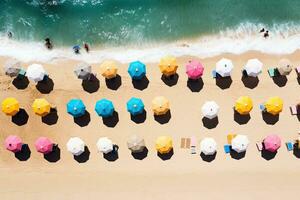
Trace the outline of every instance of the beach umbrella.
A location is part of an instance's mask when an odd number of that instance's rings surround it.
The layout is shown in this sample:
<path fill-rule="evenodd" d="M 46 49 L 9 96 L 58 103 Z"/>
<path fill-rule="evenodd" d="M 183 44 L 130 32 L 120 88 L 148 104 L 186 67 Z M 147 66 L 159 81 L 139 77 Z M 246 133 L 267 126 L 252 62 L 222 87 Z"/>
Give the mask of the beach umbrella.
<path fill-rule="evenodd" d="M 279 74 L 284 76 L 286 75 L 289 75 L 293 68 L 292 64 L 291 63 L 288 59 L 281 59 L 279 62 L 278 72 L 281 73 Z"/>
<path fill-rule="evenodd" d="M 78 137 L 73 137 L 69 139 L 67 143 L 67 150 L 74 155 L 77 156 L 81 155 L 85 150 L 85 144 L 83 140 Z"/>
<path fill-rule="evenodd" d="M 205 155 L 214 155 L 216 153 L 217 149 L 217 144 L 215 140 L 213 138 L 207 137 L 208 138 L 204 138 L 200 143 L 200 151 Z"/>
<path fill-rule="evenodd" d="M 50 104 L 46 99 L 42 98 L 37 98 L 39 99 L 35 99 L 32 105 L 32 106 L 34 113 L 38 115 L 43 117 L 44 116 L 45 116 L 50 113 L 51 109 L 51 105 Z"/>
<path fill-rule="evenodd" d="M 202 111 L 203 116 L 209 119 L 213 119 L 213 118 L 217 117 L 219 109 L 219 108 L 218 104 L 214 101 L 206 101 L 203 105 L 201 109 Z"/>
<path fill-rule="evenodd" d="M 281 141 L 280 137 L 274 134 L 270 134 L 272 135 L 268 135 L 263 141 L 264 146 L 265 150 L 272 152 L 276 152 L 280 147 L 281 145 Z"/>
<path fill-rule="evenodd" d="M 107 79 L 111 79 L 116 77 L 117 75 L 118 69 L 116 63 L 114 61 L 106 60 L 108 61 L 104 61 L 100 66 L 100 69 L 101 75 Z"/>
<path fill-rule="evenodd" d="M 155 146 L 157 151 L 161 154 L 166 154 L 170 152 L 173 148 L 173 142 L 171 137 L 167 136 L 160 136 L 156 139 Z"/>
<path fill-rule="evenodd" d="M 11 77 L 16 77 L 19 73 L 21 69 L 21 64 L 18 60 L 14 59 L 10 59 L 4 64 L 4 68 L 5 74 Z"/>
<path fill-rule="evenodd" d="M 246 72 L 248 76 L 256 77 L 261 73 L 263 65 L 263 63 L 257 59 L 249 59 L 246 64 L 244 68 L 244 69 Z"/>
<path fill-rule="evenodd" d="M 75 68 L 74 72 L 78 79 L 87 80 L 90 78 L 92 70 L 90 65 L 84 62 L 82 62 L 78 64 Z"/>
<path fill-rule="evenodd" d="M 167 136 L 160 136 L 156 139 L 155 146 L 157 151 L 161 154 L 166 154 L 170 152 L 173 148 L 173 142 L 171 137 Z"/>
<path fill-rule="evenodd" d="M 164 57 L 160 60 L 159 67 L 162 74 L 166 76 L 170 76 L 176 74 L 176 73 L 178 66 L 177 62 L 175 57 L 171 56 L 167 56 L 165 57 Z"/>
<path fill-rule="evenodd" d="M 14 98 L 10 97 L 5 99 L 2 102 L 2 110 L 5 114 L 9 116 L 13 116 L 17 114 L 19 112 L 20 108 L 19 102 Z"/>
<path fill-rule="evenodd" d="M 266 111 L 271 114 L 273 115 L 277 115 L 282 111 L 283 107 L 283 100 L 279 97 L 275 96 L 277 97 L 272 97 L 267 100 L 265 104 Z"/>
<path fill-rule="evenodd" d="M 235 109 L 239 114 L 244 115 L 248 115 L 252 109 L 253 108 L 253 104 L 251 98 L 247 96 L 243 96 L 239 97 L 236 101 L 235 105 Z"/>
<path fill-rule="evenodd" d="M 106 154 L 112 152 L 114 150 L 113 143 L 111 140 L 106 137 L 101 137 L 103 138 L 99 138 L 96 145 L 98 149 L 98 151 L 103 153 Z"/>
<path fill-rule="evenodd" d="M 112 101 L 109 100 L 104 98 L 105 99 L 102 99 L 96 102 L 95 109 L 96 113 L 100 116 L 105 118 L 107 117 L 111 117 L 113 114 L 115 110 Z"/>
<path fill-rule="evenodd" d="M 155 97 L 152 101 L 152 109 L 155 115 L 163 115 L 167 113 L 170 109 L 170 105 L 169 100 L 162 96 L 159 96 Z"/>
<path fill-rule="evenodd" d="M 139 61 L 135 61 L 130 63 L 128 68 L 128 72 L 132 79 L 137 80 L 141 80 L 146 74 L 146 68 L 145 64 Z"/>
<path fill-rule="evenodd" d="M 228 59 L 224 58 L 223 58 L 217 62 L 216 65 L 216 71 L 219 75 L 223 77 L 227 77 L 231 75 L 231 71 L 232 71 L 234 67 L 232 61 Z"/>
<path fill-rule="evenodd" d="M 127 103 L 127 110 L 130 114 L 134 116 L 137 115 L 142 114 L 144 111 L 144 105 L 143 101 L 139 98 L 132 97 Z"/>
<path fill-rule="evenodd" d="M 236 151 L 237 153 L 241 153 L 246 151 L 249 144 L 249 140 L 247 136 L 243 135 L 236 135 L 231 141 L 231 146 L 232 150 Z"/>
<path fill-rule="evenodd" d="M 73 50 L 80 50 L 80 45 L 74 45 L 73 48 Z"/>
<path fill-rule="evenodd" d="M 44 154 L 48 154 L 48 153 L 52 152 L 53 148 L 53 142 L 49 139 L 45 137 L 40 137 L 36 140 L 35 145 L 35 147 L 37 151 Z"/>
<path fill-rule="evenodd" d="M 26 73 L 26 75 L 28 78 L 29 79 L 37 83 L 37 82 L 42 81 L 47 74 L 45 70 L 42 65 L 38 64 L 33 64 L 29 66 L 28 67 Z"/>
<path fill-rule="evenodd" d="M 77 99 L 72 99 L 68 102 L 67 107 L 67 112 L 73 116 L 74 117 L 80 117 L 84 115 L 86 111 L 86 108 L 83 102 L 81 101 L 83 100 Z"/>
<path fill-rule="evenodd" d="M 186 66 L 186 74 L 187 74 L 189 79 L 193 79 L 194 80 L 198 79 L 202 76 L 204 71 L 204 67 L 200 62 L 196 60 L 191 60 L 193 61 L 189 61 Z"/>
<path fill-rule="evenodd" d="M 22 150 L 22 146 L 23 144 L 21 138 L 15 135 L 9 135 L 5 140 L 5 148 L 10 151 L 15 153 L 20 151 Z"/>
<path fill-rule="evenodd" d="M 127 142 L 128 150 L 129 148 L 132 152 L 133 153 L 138 153 L 143 152 L 143 151 L 145 148 L 145 143 L 144 139 L 139 137 L 135 135 L 134 135 L 130 137 Z"/>

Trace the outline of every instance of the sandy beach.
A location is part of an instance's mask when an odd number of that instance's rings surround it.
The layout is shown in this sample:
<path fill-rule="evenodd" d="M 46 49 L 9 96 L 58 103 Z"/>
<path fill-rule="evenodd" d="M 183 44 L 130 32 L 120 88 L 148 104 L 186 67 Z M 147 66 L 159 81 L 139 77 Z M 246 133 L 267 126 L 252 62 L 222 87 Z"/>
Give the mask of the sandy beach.
<path fill-rule="evenodd" d="M 268 161 L 262 158 L 254 143 L 270 133 L 279 134 L 283 142 L 298 138 L 299 120 L 290 114 L 289 105 L 298 103 L 300 99 L 297 93 L 300 86 L 295 71 L 291 73 L 285 86 L 278 87 L 268 75 L 267 68 L 276 66 L 281 58 L 289 58 L 295 67 L 300 65 L 300 51 L 288 55 L 268 55 L 257 52 L 250 52 L 240 55 L 226 54 L 201 60 L 205 67 L 203 79 L 203 88 L 198 92 L 192 92 L 187 85 L 187 77 L 185 73 L 185 63 L 194 57 L 186 56 L 178 58 L 179 67 L 178 72 L 179 78 L 177 84 L 171 87 L 165 84 L 161 79 L 158 63 L 146 63 L 149 86 L 143 90 L 135 89 L 127 72 L 127 64 L 120 64 L 118 69 L 123 84 L 116 90 L 109 89 L 99 71 L 99 63 L 91 65 L 100 82 L 100 87 L 97 92 L 89 93 L 83 90 L 81 82 L 73 73 L 74 66 L 79 62 L 71 60 L 57 60 L 50 63 L 42 63 L 54 83 L 54 89 L 48 94 L 41 94 L 32 82 L 25 90 L 19 90 L 12 84 L 12 80 L 4 74 L 2 66 L 0 70 L 0 100 L 9 97 L 16 97 L 29 116 L 28 122 L 22 126 L 14 124 L 10 117 L 0 114 L 0 188 L 1 199 L 106 199 L 208 199 L 259 199 L 271 197 L 274 199 L 293 198 L 298 195 L 298 181 L 300 162 L 283 144 L 274 159 Z M 244 159 L 236 160 L 224 153 L 223 146 L 226 142 L 226 135 L 231 132 L 249 136 L 250 145 Z M 232 83 L 229 89 L 219 89 L 211 75 L 211 71 L 221 57 L 231 58 L 235 66 L 232 76 Z M 258 105 L 273 96 L 280 96 L 284 101 L 284 108 L 277 123 L 273 125 L 266 124 L 262 118 Z M 241 80 L 241 67 L 251 58 L 259 58 L 264 64 L 263 72 L 259 77 L 259 84 L 253 89 L 246 88 Z M 31 105 L 34 99 L 40 97 L 46 98 L 49 102 L 57 107 L 59 119 L 55 125 L 48 125 L 32 112 Z M 31 148 L 31 158 L 23 162 L 16 159 L 13 154 L 4 149 L 3 144 L 5 138 L 11 134 L 19 135 Z M 94 110 L 95 102 L 103 98 L 112 100 L 117 111 L 119 120 L 114 128 L 105 126 Z M 47 136 L 59 145 L 61 152 L 59 161 L 53 163 L 49 162 L 40 154 L 35 151 L 34 142 L 39 136 Z M 233 108 L 235 100 L 241 95 L 248 95 L 253 99 L 254 107 L 251 113 L 251 119 L 247 124 L 241 125 L 234 121 Z M 84 127 L 77 125 L 66 111 L 66 103 L 72 98 L 81 98 L 85 104 L 90 115 L 90 122 Z M 161 124 L 154 120 L 151 108 L 151 102 L 154 97 L 162 95 L 170 100 L 171 118 L 167 124 Z M 79 164 L 66 149 L 66 143 L 73 135 L 82 138 L 88 146 L 90 153 L 89 161 Z M 204 127 L 202 121 L 201 107 L 206 100 L 214 100 L 220 105 L 219 122 L 216 128 L 210 129 Z M 141 161 L 133 159 L 126 145 L 127 138 L 133 134 L 144 137 L 149 151 L 147 158 Z M 97 153 L 96 144 L 97 139 L 103 136 L 111 138 L 119 147 L 119 159 L 114 162 L 106 161 L 101 154 Z M 144 123 L 137 124 L 131 120 L 125 104 L 131 97 L 138 97 L 144 100 L 147 117 Z M 155 138 L 160 135 L 170 135 L 174 142 L 174 155 L 170 160 L 164 161 L 157 156 L 154 146 Z M 199 155 L 199 141 L 208 136 L 214 138 L 218 144 L 218 152 L 215 160 L 209 163 L 203 161 Z M 180 137 L 196 136 L 198 140 L 197 155 L 191 155 L 189 150 L 180 149 Z M 0 57 L 1 66 L 10 58 Z M 21 63 L 26 67 L 31 63 Z"/>

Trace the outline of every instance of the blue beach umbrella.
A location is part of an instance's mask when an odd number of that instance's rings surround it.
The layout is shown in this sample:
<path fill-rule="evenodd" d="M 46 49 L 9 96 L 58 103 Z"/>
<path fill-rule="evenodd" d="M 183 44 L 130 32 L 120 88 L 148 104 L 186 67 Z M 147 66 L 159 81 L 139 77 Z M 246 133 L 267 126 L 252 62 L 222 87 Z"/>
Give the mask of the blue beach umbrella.
<path fill-rule="evenodd" d="M 86 110 L 86 108 L 83 102 L 81 101 L 83 100 L 77 99 L 72 99 L 68 102 L 67 107 L 67 112 L 71 115 L 76 118 L 77 117 L 83 116 L 85 114 Z"/>
<path fill-rule="evenodd" d="M 134 61 L 136 62 L 131 62 L 128 68 L 128 72 L 132 79 L 139 80 L 143 78 L 146 74 L 146 67 L 144 63 L 143 65 L 143 63 L 139 61 Z"/>
<path fill-rule="evenodd" d="M 109 100 L 105 99 L 100 99 L 102 100 L 97 101 L 95 106 L 95 110 L 98 115 L 105 118 L 108 117 L 112 116 L 114 112 L 114 107 L 113 103 Z"/>
<path fill-rule="evenodd" d="M 74 45 L 73 48 L 73 50 L 80 50 L 80 46 L 78 45 Z"/>
<path fill-rule="evenodd" d="M 142 114 L 144 110 L 144 105 L 143 101 L 139 98 L 136 98 L 134 97 L 130 99 L 127 103 L 127 110 L 130 114 L 134 116 L 137 115 Z"/>

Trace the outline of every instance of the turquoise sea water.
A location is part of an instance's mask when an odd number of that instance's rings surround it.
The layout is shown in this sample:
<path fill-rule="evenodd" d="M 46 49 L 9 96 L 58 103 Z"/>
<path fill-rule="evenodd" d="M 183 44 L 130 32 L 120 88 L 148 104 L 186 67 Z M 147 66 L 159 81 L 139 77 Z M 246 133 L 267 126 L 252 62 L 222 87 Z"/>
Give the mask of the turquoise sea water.
<path fill-rule="evenodd" d="M 197 38 L 204 35 L 217 34 L 225 30 L 234 30 L 242 24 L 248 23 L 256 25 L 260 24 L 257 29 L 263 26 L 269 27 L 273 31 L 279 26 L 285 29 L 290 29 L 290 27 L 297 27 L 300 22 L 300 0 L 1 0 L 0 19 L 0 32 L 5 33 L 12 30 L 15 39 L 25 41 L 40 41 L 49 36 L 54 41 L 55 45 L 69 45 L 85 41 L 95 45 L 116 46 L 128 44 L 138 47 L 141 43 L 147 43 L 167 41 L 169 42 L 189 38 Z"/>

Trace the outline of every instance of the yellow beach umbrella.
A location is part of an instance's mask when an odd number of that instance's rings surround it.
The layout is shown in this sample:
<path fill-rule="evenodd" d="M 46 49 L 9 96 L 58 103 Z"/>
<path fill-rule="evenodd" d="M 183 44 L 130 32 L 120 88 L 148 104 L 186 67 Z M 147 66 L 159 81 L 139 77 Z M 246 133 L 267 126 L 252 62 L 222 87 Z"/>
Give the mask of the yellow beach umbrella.
<path fill-rule="evenodd" d="M 9 97 L 9 98 L 4 99 L 2 103 L 2 110 L 5 114 L 9 116 L 13 116 L 17 114 L 18 113 L 20 109 L 19 102 L 14 98 Z"/>
<path fill-rule="evenodd" d="M 273 115 L 277 115 L 282 111 L 283 107 L 283 100 L 279 97 L 275 96 L 277 97 L 273 97 L 269 98 L 265 104 L 266 111 L 271 114 Z"/>
<path fill-rule="evenodd" d="M 169 100 L 162 96 L 157 96 L 159 97 L 155 97 L 152 101 L 152 109 L 155 115 L 163 115 L 167 113 L 170 109 Z"/>
<path fill-rule="evenodd" d="M 35 113 L 36 114 L 43 117 L 44 116 L 45 116 L 50 113 L 51 108 L 50 104 L 46 99 L 42 98 L 38 99 L 35 99 L 35 100 L 32 105 L 32 107 Z"/>
<path fill-rule="evenodd" d="M 166 154 L 170 152 L 173 148 L 173 145 L 172 138 L 168 136 L 161 136 L 156 139 L 156 141 L 155 146 L 157 151 L 161 154 Z"/>
<path fill-rule="evenodd" d="M 163 57 L 160 61 L 159 66 L 161 73 L 162 73 L 166 76 L 170 76 L 176 74 L 176 72 L 178 67 L 177 62 L 175 57 L 169 56 L 165 56 L 167 57 Z"/>
<path fill-rule="evenodd" d="M 114 61 L 106 60 L 108 61 L 104 61 L 100 66 L 100 69 L 101 75 L 107 79 L 111 79 L 116 77 L 117 75 L 118 69 L 116 63 Z"/>
<path fill-rule="evenodd" d="M 238 98 L 235 104 L 235 109 L 238 113 L 242 115 L 246 115 L 249 114 L 253 107 L 253 103 L 250 97 L 246 96 L 242 96 Z"/>

